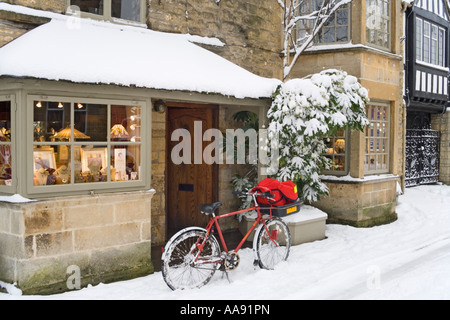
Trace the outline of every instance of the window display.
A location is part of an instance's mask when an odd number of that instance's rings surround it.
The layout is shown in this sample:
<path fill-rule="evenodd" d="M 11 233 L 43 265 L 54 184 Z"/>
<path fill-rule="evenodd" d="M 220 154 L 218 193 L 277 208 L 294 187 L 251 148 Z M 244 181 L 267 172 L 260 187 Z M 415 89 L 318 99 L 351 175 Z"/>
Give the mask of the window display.
<path fill-rule="evenodd" d="M 346 159 L 346 130 L 338 130 L 337 134 L 331 137 L 325 138 L 325 144 L 327 145 L 328 149 L 325 156 L 331 160 L 332 166 L 328 171 L 332 174 L 345 173 L 347 172 Z"/>
<path fill-rule="evenodd" d="M 33 103 L 33 160 L 33 186 L 62 185 L 66 184 L 73 185 L 88 183 L 102 183 L 141 180 L 141 120 L 142 106 L 128 105 L 93 103 L 82 101 L 63 102 L 57 101 L 34 101 Z"/>

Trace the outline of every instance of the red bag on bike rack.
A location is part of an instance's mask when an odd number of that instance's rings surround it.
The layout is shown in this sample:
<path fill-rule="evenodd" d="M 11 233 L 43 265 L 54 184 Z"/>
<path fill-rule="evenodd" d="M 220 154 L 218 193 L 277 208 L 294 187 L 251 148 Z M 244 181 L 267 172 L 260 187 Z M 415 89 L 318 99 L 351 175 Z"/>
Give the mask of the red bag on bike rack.
<path fill-rule="evenodd" d="M 274 200 L 270 200 L 264 197 L 257 197 L 257 200 L 260 205 L 264 205 L 281 206 L 294 202 L 298 200 L 297 187 L 292 181 L 281 182 L 275 179 L 267 178 L 258 183 L 258 185 L 252 189 L 252 192 L 265 192 L 270 191 L 270 193 L 274 195 Z"/>

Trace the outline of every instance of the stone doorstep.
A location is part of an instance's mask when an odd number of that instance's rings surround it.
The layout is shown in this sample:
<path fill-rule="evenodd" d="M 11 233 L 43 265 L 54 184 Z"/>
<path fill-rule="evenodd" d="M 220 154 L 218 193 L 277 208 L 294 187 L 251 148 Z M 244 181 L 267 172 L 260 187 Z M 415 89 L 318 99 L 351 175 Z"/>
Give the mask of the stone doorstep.
<path fill-rule="evenodd" d="M 282 217 L 283 221 L 287 222 L 291 235 L 291 245 L 298 245 L 304 243 L 325 239 L 326 222 L 328 215 L 318 209 L 308 206 L 302 205 L 299 212 L 290 216 Z M 244 216 L 239 225 L 239 229 L 241 234 L 245 235 L 256 219 Z M 247 239 L 247 241 L 253 241 L 254 230 Z"/>

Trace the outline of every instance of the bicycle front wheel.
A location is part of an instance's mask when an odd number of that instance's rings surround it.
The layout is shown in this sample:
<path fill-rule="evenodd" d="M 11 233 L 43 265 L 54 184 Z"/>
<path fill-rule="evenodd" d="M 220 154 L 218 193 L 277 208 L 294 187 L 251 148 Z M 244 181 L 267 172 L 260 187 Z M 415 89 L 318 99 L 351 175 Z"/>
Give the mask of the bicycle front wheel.
<path fill-rule="evenodd" d="M 208 283 L 214 274 L 219 264 L 218 259 L 220 256 L 220 247 L 215 237 L 211 235 L 205 240 L 207 232 L 203 229 L 194 227 L 185 229 L 179 232 L 170 239 L 165 248 L 162 258 L 162 274 L 166 283 L 172 290 L 183 289 L 199 288 Z M 199 245 L 204 243 L 204 247 L 199 254 Z"/>
<path fill-rule="evenodd" d="M 255 248 L 260 268 L 272 270 L 280 262 L 287 260 L 289 254 L 291 242 L 290 233 L 289 229 L 285 222 L 278 218 L 275 218 L 266 222 L 267 230 L 264 226 L 259 229 L 256 240 Z"/>

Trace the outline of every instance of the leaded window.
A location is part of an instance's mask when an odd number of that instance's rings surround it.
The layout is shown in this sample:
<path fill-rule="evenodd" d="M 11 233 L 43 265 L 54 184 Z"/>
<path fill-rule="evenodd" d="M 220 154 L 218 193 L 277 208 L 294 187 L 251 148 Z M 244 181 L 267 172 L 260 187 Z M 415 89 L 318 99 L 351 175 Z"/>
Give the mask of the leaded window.
<path fill-rule="evenodd" d="M 379 48 L 384 49 L 390 49 L 391 37 L 391 0 L 366 0 L 366 34 L 367 42 L 372 45 Z"/>
<path fill-rule="evenodd" d="M 445 60 L 446 34 L 446 30 L 435 24 L 418 17 L 416 19 L 416 30 L 415 34 L 416 38 L 416 61 L 422 62 L 437 66 L 444 67 L 446 66 Z"/>
<path fill-rule="evenodd" d="M 350 6 L 346 4 L 337 9 L 329 18 L 314 39 L 315 44 L 335 43 L 350 42 Z M 297 30 L 298 34 L 297 38 L 300 43 L 303 41 L 313 32 L 314 20 L 300 19 L 297 26 Z M 300 15 L 305 15 L 320 9 L 324 0 L 304 0 L 299 7 Z"/>
<path fill-rule="evenodd" d="M 365 130 L 365 147 L 364 170 L 366 174 L 387 173 L 389 172 L 390 140 L 390 110 L 389 105 L 372 103 L 366 106 L 366 113 L 370 123 Z"/>

